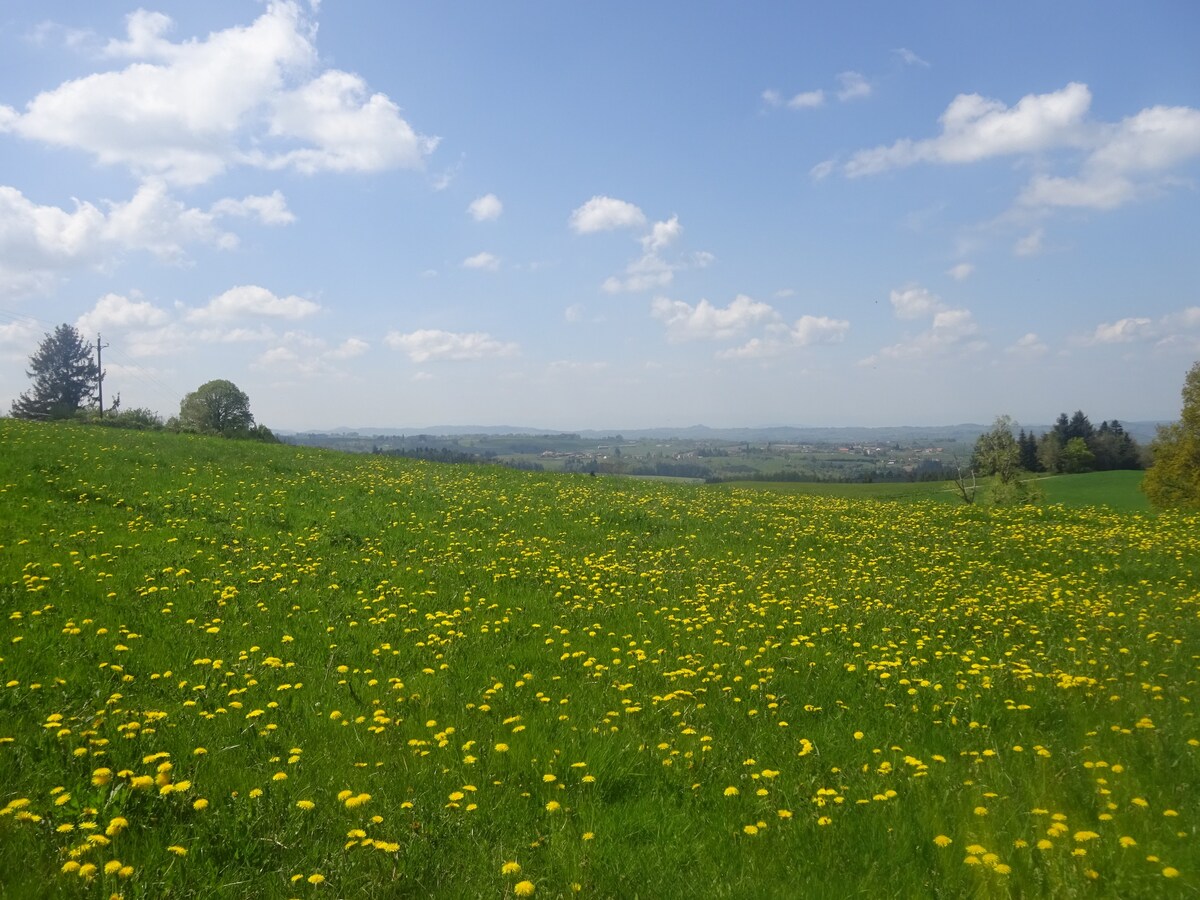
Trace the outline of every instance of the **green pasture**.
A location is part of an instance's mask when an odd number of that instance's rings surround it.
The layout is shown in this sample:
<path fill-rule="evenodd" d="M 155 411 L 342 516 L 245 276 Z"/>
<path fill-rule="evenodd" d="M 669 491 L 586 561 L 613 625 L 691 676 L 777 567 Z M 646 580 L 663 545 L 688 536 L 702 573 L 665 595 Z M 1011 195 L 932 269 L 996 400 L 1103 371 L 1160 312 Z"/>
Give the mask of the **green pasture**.
<path fill-rule="evenodd" d="M 533 473 L 196 437 L 0 420 L 0 890 L 2 898 L 639 897 L 1193 897 L 1200 889 L 1200 728 L 1196 716 L 1200 622 L 1200 518 L 1128 511 L 1133 479 L 1079 477 L 1045 482 L 1048 504 L 1017 508 L 908 501 L 936 486 L 855 485 L 821 493 Z"/>

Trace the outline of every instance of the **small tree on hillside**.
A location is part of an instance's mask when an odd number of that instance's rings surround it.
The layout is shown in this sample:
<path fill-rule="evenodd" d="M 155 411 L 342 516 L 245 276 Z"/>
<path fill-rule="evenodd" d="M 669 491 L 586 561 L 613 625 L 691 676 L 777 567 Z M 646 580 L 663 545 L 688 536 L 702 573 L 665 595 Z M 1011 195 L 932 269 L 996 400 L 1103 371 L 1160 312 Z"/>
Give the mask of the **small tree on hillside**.
<path fill-rule="evenodd" d="M 27 376 L 34 380 L 31 389 L 12 403 L 11 413 L 14 417 L 29 419 L 62 419 L 71 417 L 87 402 L 94 401 L 100 375 L 92 356 L 90 346 L 75 327 L 62 323 L 51 333 L 47 333 L 31 359 Z"/>
<path fill-rule="evenodd" d="M 981 475 L 995 477 L 990 496 L 992 502 L 1000 505 L 1029 502 L 1034 498 L 1034 493 L 1022 479 L 1026 473 L 1021 465 L 1021 448 L 1013 434 L 1013 422 L 1009 416 L 998 416 L 991 430 L 978 437 L 972 456 L 972 468 Z"/>
<path fill-rule="evenodd" d="M 254 426 L 254 418 L 250 411 L 250 402 L 248 396 L 229 380 L 219 379 L 204 383 L 195 391 L 185 396 L 181 403 L 178 424 L 182 430 L 227 436 L 248 436 Z"/>
<path fill-rule="evenodd" d="M 1151 503 L 1158 507 L 1170 507 L 1188 509 L 1200 509 L 1200 362 L 1196 362 L 1187 373 L 1182 391 L 1183 403 L 1180 420 L 1174 424 L 1160 427 L 1151 447 L 1153 462 L 1143 481 L 1142 488 Z"/>

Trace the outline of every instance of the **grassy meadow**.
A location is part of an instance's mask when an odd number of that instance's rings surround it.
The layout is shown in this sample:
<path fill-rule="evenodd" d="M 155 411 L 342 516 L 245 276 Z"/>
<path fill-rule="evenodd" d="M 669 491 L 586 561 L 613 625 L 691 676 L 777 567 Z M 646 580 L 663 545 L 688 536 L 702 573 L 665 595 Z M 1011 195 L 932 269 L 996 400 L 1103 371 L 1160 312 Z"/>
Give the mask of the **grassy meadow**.
<path fill-rule="evenodd" d="M 0 420 L 0 897 L 329 897 L 1194 897 L 1200 889 L 1200 688 L 1200 518 L 1080 505 L 998 509 L 924 500 L 899 502 L 462 467 L 278 446 Z"/>

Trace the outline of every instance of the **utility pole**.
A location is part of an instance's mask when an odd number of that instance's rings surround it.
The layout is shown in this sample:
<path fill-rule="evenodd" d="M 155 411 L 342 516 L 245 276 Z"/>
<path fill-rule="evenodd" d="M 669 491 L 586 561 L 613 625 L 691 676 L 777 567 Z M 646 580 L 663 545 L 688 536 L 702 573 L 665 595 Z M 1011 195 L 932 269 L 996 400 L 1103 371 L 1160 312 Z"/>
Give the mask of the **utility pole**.
<path fill-rule="evenodd" d="M 96 344 L 96 360 L 98 376 L 98 392 L 99 418 L 103 418 L 104 413 L 103 396 L 103 384 L 104 372 L 101 362 L 101 351 L 110 345 L 102 344 L 101 340 L 101 336 L 98 332 Z"/>

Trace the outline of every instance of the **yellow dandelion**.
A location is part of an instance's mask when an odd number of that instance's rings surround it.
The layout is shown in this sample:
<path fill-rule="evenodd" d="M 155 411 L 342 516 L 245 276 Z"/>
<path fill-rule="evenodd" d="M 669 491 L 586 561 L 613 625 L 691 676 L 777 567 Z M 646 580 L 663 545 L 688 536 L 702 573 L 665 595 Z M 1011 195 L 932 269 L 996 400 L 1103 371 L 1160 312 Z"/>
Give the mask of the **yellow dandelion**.
<path fill-rule="evenodd" d="M 521 897 L 525 897 L 532 896 L 535 892 L 536 888 L 533 882 L 528 880 L 523 880 L 514 885 L 513 891 L 516 896 Z"/>
<path fill-rule="evenodd" d="M 521 867 L 519 863 L 515 861 L 506 861 L 501 868 L 501 873 L 504 875 L 510 875 L 519 873 L 521 871 Z"/>
<path fill-rule="evenodd" d="M 952 839 L 944 834 L 940 834 L 934 838 L 933 841 L 938 847 L 947 847 L 952 843 Z"/>

